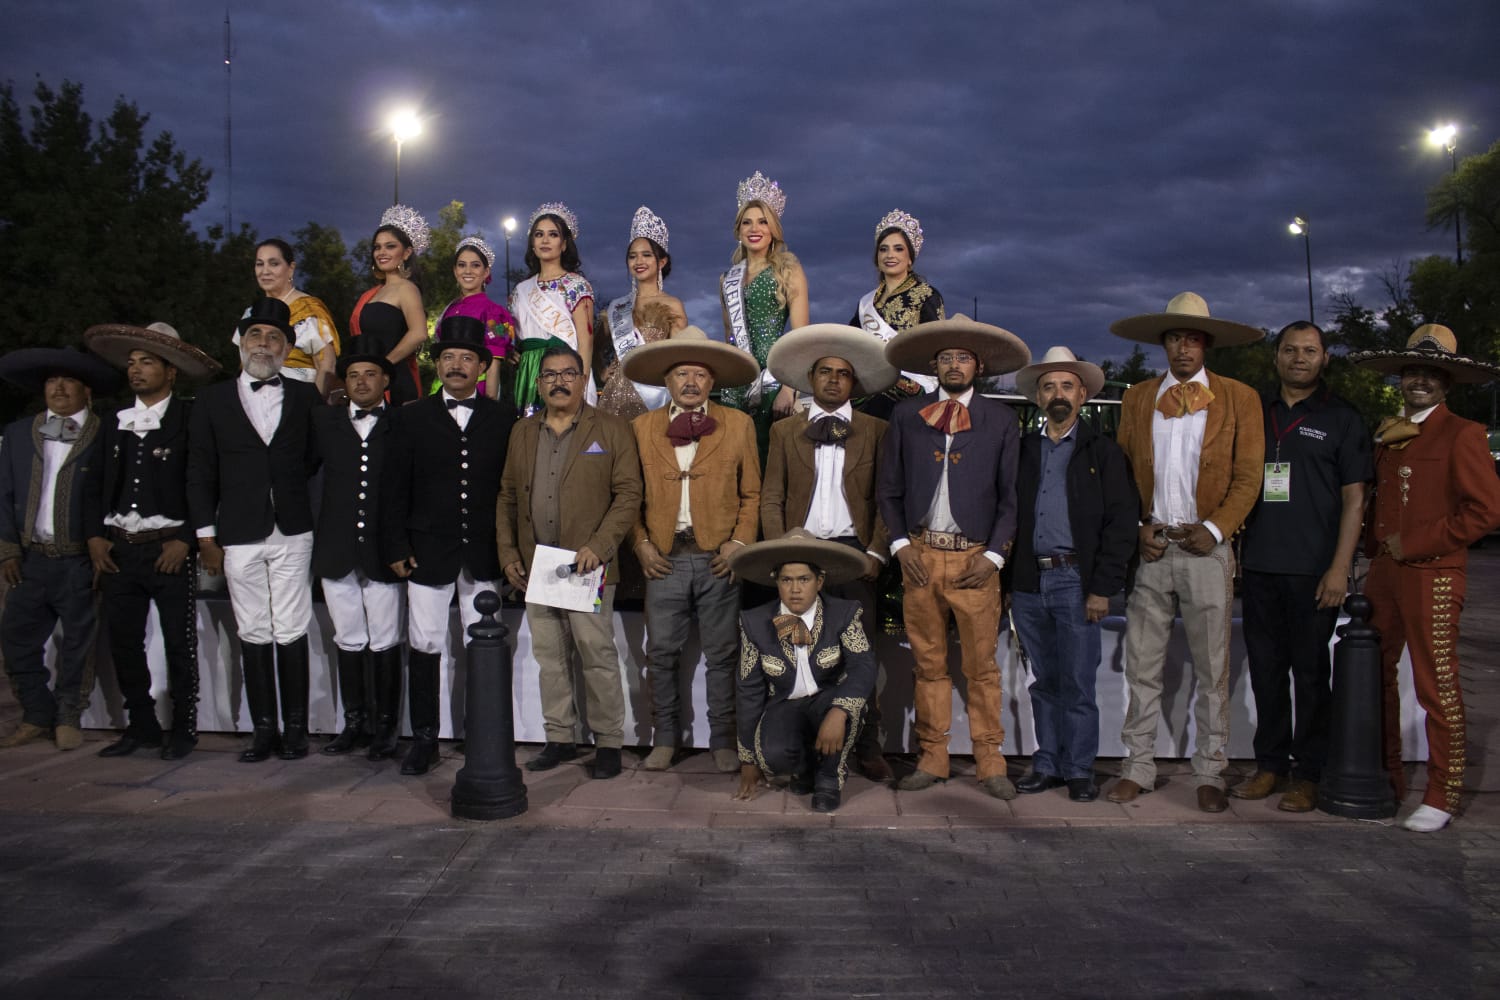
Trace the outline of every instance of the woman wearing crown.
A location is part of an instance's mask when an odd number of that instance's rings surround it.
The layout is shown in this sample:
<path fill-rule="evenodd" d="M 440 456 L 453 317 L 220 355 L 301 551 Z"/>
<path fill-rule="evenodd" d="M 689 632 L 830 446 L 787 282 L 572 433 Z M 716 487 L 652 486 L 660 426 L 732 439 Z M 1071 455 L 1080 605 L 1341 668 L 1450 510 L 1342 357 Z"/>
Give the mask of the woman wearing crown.
<path fill-rule="evenodd" d="M 781 223 L 786 197 L 777 183 L 757 172 L 739 185 L 734 232 L 738 243 L 730 268 L 720 279 L 727 341 L 752 354 L 762 367 L 761 377 L 747 387 L 724 391 L 725 401 L 749 413 L 755 419 L 761 454 L 765 455 L 771 421 L 791 413 L 796 399 L 792 388 L 781 386 L 765 367 L 770 349 L 789 324 L 797 329 L 810 323 L 806 275 L 796 257 L 786 248 Z"/>
<path fill-rule="evenodd" d="M 576 242 L 578 228 L 576 215 L 561 202 L 539 205 L 528 223 L 528 247 L 525 258 L 529 276 L 515 287 L 511 300 L 511 310 L 518 320 L 519 348 L 516 375 L 516 404 L 523 417 L 540 407 L 536 386 L 541 356 L 550 344 L 563 343 L 577 351 L 587 367 L 591 365 L 593 353 L 592 316 L 594 295 L 591 285 L 579 272 L 581 264 Z M 585 401 L 592 406 L 597 400 L 597 392 L 589 371 L 584 371 Z"/>
<path fill-rule="evenodd" d="M 878 276 L 878 286 L 862 298 L 850 323 L 861 327 L 887 342 L 898 333 L 921 323 L 945 319 L 942 295 L 912 268 L 925 240 L 919 219 L 899 209 L 894 209 L 877 223 L 874 260 Z M 857 409 L 879 418 L 888 419 L 895 404 L 902 399 L 936 389 L 937 383 L 930 373 L 904 372 L 897 383 L 886 391 L 861 401 Z"/>
<path fill-rule="evenodd" d="M 388 391 L 389 404 L 396 406 L 414 401 L 420 396 L 416 353 L 427 342 L 426 321 L 420 290 L 415 282 L 416 257 L 426 251 L 430 240 L 429 225 L 416 210 L 400 204 L 386 210 L 371 240 L 371 264 L 378 283 L 358 299 L 351 316 L 351 337 L 369 337 L 361 342 L 371 352 L 382 352 L 397 368 Z"/>
<path fill-rule="evenodd" d="M 599 325 L 605 334 L 598 339 L 599 368 L 605 373 L 599 395 L 599 408 L 627 419 L 667 404 L 670 396 L 664 388 L 632 382 L 624 376 L 622 366 L 625 357 L 639 345 L 663 339 L 688 325 L 681 300 L 664 292 L 664 279 L 670 274 L 669 235 L 665 222 L 644 205 L 635 210 L 625 261 L 632 280 L 631 293 L 609 303 L 601 312 Z"/>
<path fill-rule="evenodd" d="M 492 359 L 484 375 L 480 376 L 480 390 L 491 399 L 500 399 L 503 387 L 502 364 L 509 362 L 513 339 L 516 334 L 516 322 L 509 310 L 491 299 L 485 291 L 491 279 L 495 256 L 493 249 L 477 233 L 461 238 L 455 253 L 453 271 L 462 295 L 448 304 L 439 320 L 458 315 L 476 318 L 485 325 L 485 345 L 491 353 Z"/>

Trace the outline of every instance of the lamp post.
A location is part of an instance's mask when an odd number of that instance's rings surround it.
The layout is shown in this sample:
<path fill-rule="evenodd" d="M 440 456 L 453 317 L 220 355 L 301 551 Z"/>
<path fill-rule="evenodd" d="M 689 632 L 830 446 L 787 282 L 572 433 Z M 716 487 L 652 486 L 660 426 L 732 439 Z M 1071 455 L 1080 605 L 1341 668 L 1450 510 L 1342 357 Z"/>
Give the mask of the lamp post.
<path fill-rule="evenodd" d="M 1454 123 L 1447 123 L 1428 130 L 1427 139 L 1430 145 L 1444 149 L 1450 157 L 1451 173 L 1456 177 L 1456 137 L 1458 129 Z M 1455 202 L 1454 215 L 1456 250 L 1456 263 L 1461 266 L 1463 262 L 1461 234 L 1461 207 Z"/>
<path fill-rule="evenodd" d="M 415 112 L 410 110 L 404 110 L 395 114 L 390 120 L 389 124 L 395 143 L 396 150 L 393 204 L 400 204 L 399 186 L 401 155 L 403 145 L 406 141 L 419 135 L 422 129 L 421 123 Z"/>
<path fill-rule="evenodd" d="M 502 226 L 505 236 L 505 276 L 507 292 L 507 302 L 512 291 L 510 255 L 510 240 L 517 227 L 517 221 L 514 217 L 508 216 L 502 221 Z"/>
<path fill-rule="evenodd" d="M 1288 230 L 1292 235 L 1301 237 L 1304 243 L 1305 251 L 1309 313 L 1309 323 L 1315 323 L 1313 289 L 1311 268 L 1309 226 L 1305 217 L 1297 216 L 1288 225 Z"/>

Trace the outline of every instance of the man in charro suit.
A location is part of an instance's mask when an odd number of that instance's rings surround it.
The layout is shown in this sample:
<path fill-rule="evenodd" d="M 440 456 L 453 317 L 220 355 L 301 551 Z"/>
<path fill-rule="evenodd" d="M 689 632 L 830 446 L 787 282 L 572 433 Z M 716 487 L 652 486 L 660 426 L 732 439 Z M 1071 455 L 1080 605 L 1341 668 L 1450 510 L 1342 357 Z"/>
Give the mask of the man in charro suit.
<path fill-rule="evenodd" d="M 218 371 L 221 367 L 203 351 L 185 342 L 170 325 L 157 322 L 144 328 L 116 324 L 96 326 L 85 332 L 85 341 L 93 351 L 123 370 L 136 401 L 103 425 L 104 467 L 101 490 L 88 509 L 90 553 L 103 596 L 111 657 L 129 720 L 122 737 L 100 751 L 100 757 L 126 756 L 143 747 L 160 747 L 162 759 L 181 759 L 195 748 L 198 686 L 196 590 L 197 564 L 195 531 L 189 519 L 186 480 L 191 402 L 173 395 L 178 376 L 195 379 Z M 170 735 L 164 738 L 151 692 L 145 632 L 150 605 L 156 605 L 173 709 Z"/>
<path fill-rule="evenodd" d="M 640 516 L 641 476 L 635 437 L 625 421 L 587 404 L 584 399 L 585 366 L 579 353 L 560 343 L 542 352 L 536 389 L 545 409 L 515 425 L 511 434 L 497 507 L 496 532 L 501 565 L 510 583 L 524 592 L 538 544 L 575 551 L 575 572 L 585 574 L 606 566 L 605 586 L 593 612 L 572 611 L 529 602 L 525 608 L 538 670 L 547 745 L 526 767 L 533 771 L 547 770 L 576 757 L 577 702 L 573 682 L 575 652 L 584 680 L 587 721 L 596 745 L 592 776 L 599 780 L 620 774 L 624 719 L 624 693 L 614 637 L 613 608 L 620 546 Z"/>
<path fill-rule="evenodd" d="M 1118 442 L 1130 461 L 1141 505 L 1138 547 L 1141 560 L 1127 603 L 1126 666 L 1129 700 L 1122 736 L 1129 755 L 1108 800 L 1122 804 L 1153 790 L 1164 658 L 1178 608 L 1184 621 L 1197 682 L 1195 750 L 1192 763 L 1198 807 L 1212 814 L 1228 808 L 1223 777 L 1229 733 L 1230 640 L 1234 563 L 1230 540 L 1252 509 L 1261 486 L 1265 443 L 1260 396 L 1247 385 L 1209 372 L 1205 365 L 1208 349 L 1254 343 L 1265 335 L 1260 329 L 1210 316 L 1206 302 L 1191 291 L 1174 296 L 1163 313 L 1136 316 L 1113 323 L 1110 330 L 1125 339 L 1162 345 L 1169 367 L 1167 374 L 1134 385 L 1124 395 Z"/>
<path fill-rule="evenodd" d="M 886 421 L 854 410 L 850 401 L 857 388 L 862 395 L 879 394 L 895 382 L 900 373 L 885 362 L 883 341 L 861 329 L 835 324 L 816 324 L 786 333 L 772 348 L 766 364 L 778 381 L 812 398 L 804 416 L 800 413 L 772 425 L 761 497 L 761 529 L 766 540 L 781 537 L 788 529 L 805 528 L 815 537 L 845 544 L 863 558 L 863 570 L 854 579 L 826 585 L 825 594 L 860 602 L 866 623 L 876 622 L 875 582 L 889 556 L 889 537 L 876 505 L 875 482 Z M 881 752 L 878 700 L 871 695 L 855 747 L 856 763 L 863 774 L 872 781 L 889 781 L 893 775 Z"/>
<path fill-rule="evenodd" d="M 429 347 L 443 390 L 401 408 L 389 449 L 380 520 L 382 558 L 397 576 L 407 581 L 408 623 L 408 701 L 413 739 L 400 773 L 421 776 L 439 763 L 440 671 L 448 641 L 450 604 L 456 591 L 466 647 L 469 627 L 480 619 L 473 598 L 485 590 L 499 590 L 501 571 L 496 544 L 496 503 L 515 409 L 476 391 L 478 378 L 492 362 L 484 323 L 471 317 L 451 316 L 441 321 Z"/>
<path fill-rule="evenodd" d="M 1372 508 L 1366 516 L 1366 551 L 1372 557 L 1365 590 L 1373 606 L 1371 623 L 1380 633 L 1384 680 L 1384 754 L 1398 802 L 1407 790 L 1401 752 L 1398 666 L 1403 647 L 1410 653 L 1416 696 L 1426 715 L 1427 785 L 1421 804 L 1401 821 L 1405 829 L 1423 833 L 1441 831 L 1459 810 L 1466 753 L 1466 725 L 1457 654 L 1459 621 L 1466 595 L 1467 547 L 1500 526 L 1500 487 L 1483 426 L 1456 416 L 1444 405 L 1449 387 L 1456 382 L 1481 383 L 1500 378 L 1500 368 L 1458 355 L 1455 335 L 1446 326 L 1427 324 L 1413 332 L 1404 351 L 1371 351 L 1349 357 L 1356 365 L 1399 376 L 1403 415 L 1385 420 L 1376 431 L 1376 482 Z"/>

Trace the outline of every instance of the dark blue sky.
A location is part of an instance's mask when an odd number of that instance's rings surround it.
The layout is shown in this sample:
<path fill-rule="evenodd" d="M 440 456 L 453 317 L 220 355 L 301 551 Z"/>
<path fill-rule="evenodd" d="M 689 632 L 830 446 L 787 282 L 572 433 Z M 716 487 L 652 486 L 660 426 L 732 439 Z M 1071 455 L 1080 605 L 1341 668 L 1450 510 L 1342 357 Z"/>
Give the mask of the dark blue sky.
<path fill-rule="evenodd" d="M 1158 309 L 1184 288 L 1202 293 L 1216 315 L 1275 328 L 1307 311 L 1302 243 L 1285 230 L 1294 213 L 1309 218 L 1319 319 L 1330 318 L 1329 294 L 1348 290 L 1378 305 L 1381 274 L 1420 255 L 1452 252 L 1452 234 L 1424 227 L 1424 195 L 1449 164 L 1423 142 L 1426 128 L 1443 119 L 1460 124 L 1460 155 L 1484 150 L 1500 135 L 1500 76 L 1494 65 L 1500 6 L 1487 0 L 1383 3 L 1325 0 L 1270 2 L 792 2 L 414 3 L 409 2 L 233 3 L 233 219 L 282 236 L 311 219 L 337 227 L 349 243 L 369 235 L 390 198 L 395 149 L 383 122 L 397 105 L 416 106 L 427 129 L 403 151 L 402 198 L 430 215 L 452 198 L 465 201 L 471 222 L 499 245 L 499 220 L 558 198 L 578 212 L 584 269 L 604 299 L 626 291 L 623 257 L 631 214 L 646 202 L 670 224 L 675 272 L 669 282 L 695 323 L 721 334 L 716 280 L 731 256 L 736 183 L 759 168 L 787 191 L 786 238 L 808 270 L 813 321 L 845 321 L 873 280 L 873 225 L 892 206 L 917 214 L 927 233 L 919 268 L 956 308 L 1015 331 L 1038 353 L 1060 342 L 1093 359 L 1125 356 L 1131 345 L 1106 333 L 1111 319 Z M 216 172 L 204 222 L 225 217 L 223 4 L 115 0 L 109 3 L 9 2 L 0 65 L 25 97 L 34 78 L 80 81 L 96 115 L 123 94 Z"/>

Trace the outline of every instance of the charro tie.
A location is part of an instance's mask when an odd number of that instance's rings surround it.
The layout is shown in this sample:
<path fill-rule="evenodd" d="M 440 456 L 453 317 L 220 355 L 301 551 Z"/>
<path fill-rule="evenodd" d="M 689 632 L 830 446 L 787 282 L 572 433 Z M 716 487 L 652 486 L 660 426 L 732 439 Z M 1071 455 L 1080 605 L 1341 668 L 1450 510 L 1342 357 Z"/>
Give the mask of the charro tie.
<path fill-rule="evenodd" d="M 1177 418 L 1193 415 L 1207 408 L 1214 398 L 1212 392 L 1205 386 L 1197 382 L 1178 382 L 1171 387 L 1157 400 L 1156 409 L 1169 419 Z"/>
<path fill-rule="evenodd" d="M 956 400 L 948 399 L 928 404 L 919 411 L 922 418 L 928 425 L 946 434 L 951 435 L 970 430 L 972 426 L 968 408 Z"/>
<path fill-rule="evenodd" d="M 812 641 L 810 631 L 801 616 L 789 613 L 775 616 L 773 622 L 779 640 L 786 642 L 794 646 L 810 646 Z"/>
<path fill-rule="evenodd" d="M 828 416 L 817 420 L 810 421 L 805 431 L 806 438 L 818 445 L 831 445 L 843 447 L 850 433 L 851 426 L 848 420 L 835 416 Z"/>
<path fill-rule="evenodd" d="M 1390 447 L 1400 450 L 1412 439 L 1420 435 L 1420 425 L 1403 416 L 1389 417 L 1382 420 L 1375 431 L 1374 440 L 1376 444 Z"/>
<path fill-rule="evenodd" d="M 81 429 L 80 424 L 71 417 L 61 417 L 53 415 L 42 422 L 39 433 L 44 440 L 69 443 L 74 442 L 79 438 Z"/>
<path fill-rule="evenodd" d="M 689 411 L 678 414 L 668 425 L 667 435 L 674 447 L 682 447 L 713 433 L 717 427 L 717 422 L 705 413 L 697 411 Z"/>

